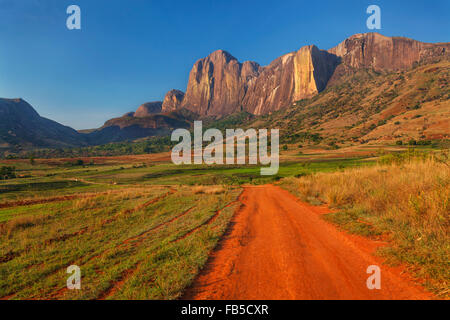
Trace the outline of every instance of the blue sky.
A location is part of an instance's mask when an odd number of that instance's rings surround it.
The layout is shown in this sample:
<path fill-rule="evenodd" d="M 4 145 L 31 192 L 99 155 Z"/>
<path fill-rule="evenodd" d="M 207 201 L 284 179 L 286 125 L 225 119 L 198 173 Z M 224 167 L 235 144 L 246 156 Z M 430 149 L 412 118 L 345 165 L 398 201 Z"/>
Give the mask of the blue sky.
<path fill-rule="evenodd" d="M 185 90 L 190 69 L 195 61 L 218 49 L 225 49 L 241 61 L 252 60 L 265 65 L 281 55 L 313 43 L 323 50 L 331 48 L 352 34 L 371 31 L 366 28 L 366 8 L 372 4 L 380 5 L 382 13 L 382 34 L 389 36 L 404 36 L 427 42 L 449 42 L 450 0 L 420 1 L 360 1 L 302 1 L 230 0 L 226 1 L 196 0 L 187 1 L 109 0 L 0 0 L 0 97 L 22 97 L 35 107 L 41 115 L 78 129 L 99 127 L 108 119 L 136 109 L 143 102 L 163 99 L 165 93 L 172 88 Z M 71 3 L 81 7 L 82 29 L 69 31 L 66 27 L 66 9 Z"/>

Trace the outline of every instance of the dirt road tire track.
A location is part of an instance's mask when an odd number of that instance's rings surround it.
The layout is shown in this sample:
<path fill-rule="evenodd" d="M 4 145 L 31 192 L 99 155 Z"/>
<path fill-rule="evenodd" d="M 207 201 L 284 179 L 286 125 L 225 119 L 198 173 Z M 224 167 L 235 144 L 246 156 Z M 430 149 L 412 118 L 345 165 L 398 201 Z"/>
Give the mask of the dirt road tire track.
<path fill-rule="evenodd" d="M 232 227 L 211 256 L 206 266 L 182 298 L 187 299 L 236 299 L 240 300 L 307 299 L 432 299 L 433 297 L 406 275 L 401 273 L 402 269 L 385 266 L 381 259 L 373 255 L 375 249 L 383 243 L 344 233 L 320 217 L 328 209 L 315 207 L 302 203 L 287 191 L 275 186 L 246 187 L 240 199 L 244 206 L 236 214 L 231 223 Z M 366 285 L 367 278 L 371 275 L 365 272 L 370 265 L 378 265 L 381 269 L 381 290 L 369 290 Z"/>

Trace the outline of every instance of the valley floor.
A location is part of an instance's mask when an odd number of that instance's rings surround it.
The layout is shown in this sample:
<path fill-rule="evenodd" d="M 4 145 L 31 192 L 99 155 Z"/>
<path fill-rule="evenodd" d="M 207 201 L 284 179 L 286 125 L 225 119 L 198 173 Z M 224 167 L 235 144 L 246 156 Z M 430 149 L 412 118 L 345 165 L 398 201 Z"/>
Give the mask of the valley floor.
<path fill-rule="evenodd" d="M 174 166 L 163 157 L 111 158 L 83 159 L 83 165 L 71 159 L 36 160 L 32 165 L 28 160 L 8 160 L 1 164 L 16 167 L 16 177 L 0 181 L 0 299 L 348 299 L 431 299 L 448 297 L 448 196 L 450 180 L 447 153 L 438 151 L 400 153 L 376 156 L 372 148 L 365 157 L 339 153 L 291 154 L 281 165 L 278 178 L 261 179 L 258 167 L 234 166 Z M 82 276 L 82 290 L 67 290 L 67 268 L 71 265 L 80 266 Z M 372 265 L 381 267 L 381 290 L 368 290 L 366 283 L 368 277 L 367 268 Z M 391 266 L 391 258 L 408 269 Z"/>

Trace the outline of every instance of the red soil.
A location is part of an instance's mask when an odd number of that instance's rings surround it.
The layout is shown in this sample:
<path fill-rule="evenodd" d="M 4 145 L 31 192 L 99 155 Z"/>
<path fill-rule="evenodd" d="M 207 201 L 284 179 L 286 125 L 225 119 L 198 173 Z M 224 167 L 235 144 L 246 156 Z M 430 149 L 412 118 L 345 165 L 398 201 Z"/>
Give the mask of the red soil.
<path fill-rule="evenodd" d="M 237 212 L 231 224 L 232 228 L 211 257 L 205 269 L 198 277 L 191 288 L 187 290 L 183 298 L 188 299 L 237 299 L 241 300 L 256 299 L 431 299 L 434 298 L 403 272 L 401 268 L 387 267 L 380 258 L 373 255 L 374 250 L 384 243 L 357 236 L 348 235 L 322 219 L 320 215 L 330 211 L 323 207 L 315 207 L 302 203 L 285 190 L 274 186 L 261 186 L 259 187 L 246 187 L 240 199 L 243 203 L 242 209 Z M 381 289 L 368 290 L 366 283 L 369 276 L 366 272 L 369 265 L 378 265 L 381 269 Z"/>

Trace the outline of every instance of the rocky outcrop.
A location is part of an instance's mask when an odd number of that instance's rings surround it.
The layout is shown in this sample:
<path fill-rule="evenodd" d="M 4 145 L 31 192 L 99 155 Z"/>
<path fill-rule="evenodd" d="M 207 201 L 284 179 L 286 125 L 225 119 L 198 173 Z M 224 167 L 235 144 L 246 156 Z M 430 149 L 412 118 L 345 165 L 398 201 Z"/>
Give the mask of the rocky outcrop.
<path fill-rule="evenodd" d="M 302 48 L 298 51 L 287 54 L 277 59 L 267 66 L 249 87 L 242 104 L 245 110 L 253 114 L 259 115 L 271 112 L 287 106 L 292 102 L 302 99 L 311 97 L 323 90 L 337 65 L 339 60 L 333 55 L 314 46 L 307 46 Z"/>
<path fill-rule="evenodd" d="M 386 71 L 403 70 L 411 67 L 413 63 L 427 58 L 445 54 L 450 48 L 450 44 L 437 44 L 425 43 L 402 37 L 387 37 L 377 33 L 366 33 L 364 34 L 357 34 L 352 36 L 328 51 L 328 52 L 341 58 L 343 65 L 356 69 L 369 68 L 379 71 Z"/>
<path fill-rule="evenodd" d="M 162 112 L 169 112 L 177 110 L 180 107 L 183 100 L 185 93 L 179 90 L 173 89 L 166 94 L 162 105 Z"/>
<path fill-rule="evenodd" d="M 235 58 L 225 51 L 219 50 L 214 52 L 207 57 L 199 60 L 195 63 L 190 73 L 187 89 L 181 107 L 185 108 L 202 116 L 219 116 L 233 113 L 241 109 L 241 105 L 249 84 L 253 79 L 259 75 L 261 68 L 256 62 L 245 62 L 241 64 Z"/>
<path fill-rule="evenodd" d="M 155 101 L 153 102 L 149 102 L 142 105 L 138 108 L 134 114 L 134 117 L 141 118 L 151 116 L 149 115 L 160 113 L 162 109 L 162 102 L 160 101 Z"/>
<path fill-rule="evenodd" d="M 372 69 L 378 71 L 386 71 L 405 70 L 412 67 L 416 62 L 431 60 L 441 57 L 445 55 L 449 56 L 450 50 L 450 43 L 438 43 L 436 44 L 420 42 L 415 40 L 402 37 L 387 37 L 377 33 L 365 33 L 354 35 L 344 41 L 337 46 L 327 51 L 337 56 L 342 60 L 329 82 L 330 86 L 338 81 L 342 76 L 351 74 L 360 69 Z"/>

